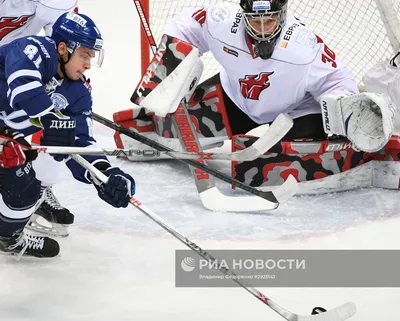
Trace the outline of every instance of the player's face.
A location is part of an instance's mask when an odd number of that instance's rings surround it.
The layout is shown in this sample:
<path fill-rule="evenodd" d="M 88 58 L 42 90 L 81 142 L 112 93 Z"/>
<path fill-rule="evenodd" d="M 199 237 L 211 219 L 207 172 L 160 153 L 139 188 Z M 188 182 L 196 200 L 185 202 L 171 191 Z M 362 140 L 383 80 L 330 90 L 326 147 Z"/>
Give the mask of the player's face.
<path fill-rule="evenodd" d="M 61 42 L 58 47 L 58 51 L 59 57 L 65 62 L 65 72 L 68 77 L 73 80 L 77 80 L 83 75 L 86 70 L 91 68 L 91 61 L 94 56 L 95 58 L 95 51 L 89 49 L 84 47 L 80 47 L 74 51 L 69 60 L 68 59 L 69 55 L 67 47 L 65 43 Z M 58 74 L 62 77 L 64 76 L 59 65 L 59 69 Z"/>
<path fill-rule="evenodd" d="M 77 80 L 83 75 L 85 71 L 91 68 L 91 61 L 95 56 L 95 51 L 84 47 L 79 47 L 72 55 L 70 61 L 65 65 L 66 73 L 69 78 L 73 80 Z"/>
<path fill-rule="evenodd" d="M 259 41 L 267 41 L 273 38 L 278 34 L 281 27 L 281 10 L 272 12 L 264 13 L 244 13 L 244 19 L 246 26 L 247 32 L 250 36 Z"/>
<path fill-rule="evenodd" d="M 266 35 L 270 35 L 278 28 L 280 21 L 279 14 L 274 14 L 276 15 L 264 16 L 249 16 L 248 19 L 249 24 L 253 30 L 256 35 L 264 36 Z"/>

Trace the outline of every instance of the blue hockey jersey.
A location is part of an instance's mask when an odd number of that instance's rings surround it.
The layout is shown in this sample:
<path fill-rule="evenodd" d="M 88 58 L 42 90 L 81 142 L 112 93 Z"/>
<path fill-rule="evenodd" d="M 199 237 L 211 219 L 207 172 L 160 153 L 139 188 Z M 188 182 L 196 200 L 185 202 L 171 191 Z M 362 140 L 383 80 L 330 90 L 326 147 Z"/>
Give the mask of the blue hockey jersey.
<path fill-rule="evenodd" d="M 95 145 L 96 141 L 93 136 L 92 105 L 92 99 L 90 86 L 85 79 L 74 81 L 67 79 L 63 79 L 59 81 L 59 85 L 51 95 L 50 97 L 53 103 L 55 110 L 60 112 L 65 115 L 75 118 L 76 122 L 76 134 L 75 147 L 89 147 Z M 69 157 L 66 162 L 74 177 L 78 180 L 86 183 L 90 183 L 87 171 Z M 83 157 L 92 163 L 96 163 L 102 161 L 108 162 L 107 158 L 102 156 L 85 156 Z"/>
<path fill-rule="evenodd" d="M 0 124 L 17 130 L 28 136 L 42 129 L 30 123 L 30 118 L 37 118 L 52 110 L 59 111 L 65 115 L 76 119 L 76 136 L 75 147 L 86 147 L 96 143 L 92 133 L 92 100 L 89 86 L 84 79 L 76 81 L 60 78 L 57 73 L 58 65 L 57 51 L 54 41 L 49 37 L 28 36 L 14 41 L 0 48 Z M 82 182 L 89 183 L 86 171 L 73 160 L 67 159 L 66 163 L 75 178 Z M 106 157 L 96 156 L 84 156 L 89 162 L 107 161 Z"/>

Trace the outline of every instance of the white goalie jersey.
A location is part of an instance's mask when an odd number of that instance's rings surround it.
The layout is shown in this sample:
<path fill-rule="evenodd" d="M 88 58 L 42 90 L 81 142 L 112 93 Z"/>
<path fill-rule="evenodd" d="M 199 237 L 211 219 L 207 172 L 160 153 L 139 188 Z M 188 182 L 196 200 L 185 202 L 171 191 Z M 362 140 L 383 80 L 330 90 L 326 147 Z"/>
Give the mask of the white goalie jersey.
<path fill-rule="evenodd" d="M 363 81 L 364 85 L 366 91 L 380 93 L 388 95 L 392 100 L 396 107 L 395 121 L 395 125 L 396 133 L 399 134 L 400 132 L 400 111 L 399 113 L 400 104 L 400 53 L 396 53 L 398 54 L 390 61 L 384 61 L 380 62 L 373 67 L 365 73 L 363 77 Z"/>
<path fill-rule="evenodd" d="M 200 54 L 210 51 L 223 68 L 220 73 L 221 83 L 224 90 L 233 102 L 254 121 L 260 124 L 273 121 L 281 113 L 287 113 L 296 118 L 309 114 L 321 113 L 320 100 L 321 96 L 332 93 L 343 96 L 358 93 L 357 85 L 352 74 L 327 45 L 300 21 L 289 13 L 285 25 L 277 40 L 274 52 L 270 59 L 264 60 L 258 57 L 246 33 L 240 6 L 233 4 L 219 4 L 197 10 L 193 9 L 186 9 L 176 16 L 164 29 L 164 33 L 178 38 L 199 48 Z"/>
<path fill-rule="evenodd" d="M 75 9 L 77 5 L 77 0 L 39 0 L 35 1 L 29 0 L 0 0 L 0 45 L 6 44 L 18 38 L 29 35 L 37 35 L 43 28 L 48 37 L 52 31 L 51 27 L 58 17 L 63 13 L 67 11 L 71 11 Z"/>

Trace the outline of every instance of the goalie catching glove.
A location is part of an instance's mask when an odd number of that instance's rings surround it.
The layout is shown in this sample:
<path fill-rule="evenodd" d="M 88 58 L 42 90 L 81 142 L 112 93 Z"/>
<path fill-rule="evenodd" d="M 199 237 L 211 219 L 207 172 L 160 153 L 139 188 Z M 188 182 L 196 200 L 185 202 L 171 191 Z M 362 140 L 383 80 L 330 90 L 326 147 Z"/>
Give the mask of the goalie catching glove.
<path fill-rule="evenodd" d="M 128 174 L 124 172 L 120 169 L 116 167 L 111 167 L 109 163 L 105 162 L 99 162 L 94 164 L 92 164 L 109 178 L 106 184 L 98 180 L 97 178 L 90 175 L 90 179 L 97 190 L 100 198 L 112 206 L 117 208 L 124 207 L 124 208 L 128 206 L 130 198 L 135 194 L 135 182 L 133 178 Z"/>
<path fill-rule="evenodd" d="M 325 132 L 329 135 L 339 135 L 346 136 L 353 143 L 353 148 L 367 152 L 373 152 L 378 151 L 384 147 L 390 138 L 394 130 L 394 117 L 396 108 L 388 96 L 384 94 L 366 92 L 360 94 L 348 96 L 338 96 L 333 94 L 322 96 L 321 101 L 322 115 Z"/>

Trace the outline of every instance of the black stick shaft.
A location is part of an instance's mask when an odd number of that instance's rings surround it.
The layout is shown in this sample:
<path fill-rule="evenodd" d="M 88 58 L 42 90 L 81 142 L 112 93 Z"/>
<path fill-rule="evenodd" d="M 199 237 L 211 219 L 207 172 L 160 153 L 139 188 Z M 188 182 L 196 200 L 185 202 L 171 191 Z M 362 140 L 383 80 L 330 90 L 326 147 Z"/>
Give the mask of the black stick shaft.
<path fill-rule="evenodd" d="M 211 175 L 219 179 L 235 186 L 243 190 L 272 202 L 278 203 L 278 201 L 273 193 L 269 191 L 261 191 L 257 189 L 247 185 L 225 174 L 211 168 L 201 163 L 194 160 L 184 159 L 180 159 L 174 158 L 191 166 L 198 168 Z M 162 151 L 173 151 L 173 150 L 138 133 L 122 126 L 100 115 L 93 113 L 93 119 L 100 123 L 125 135 L 143 143 L 157 150 Z"/>

